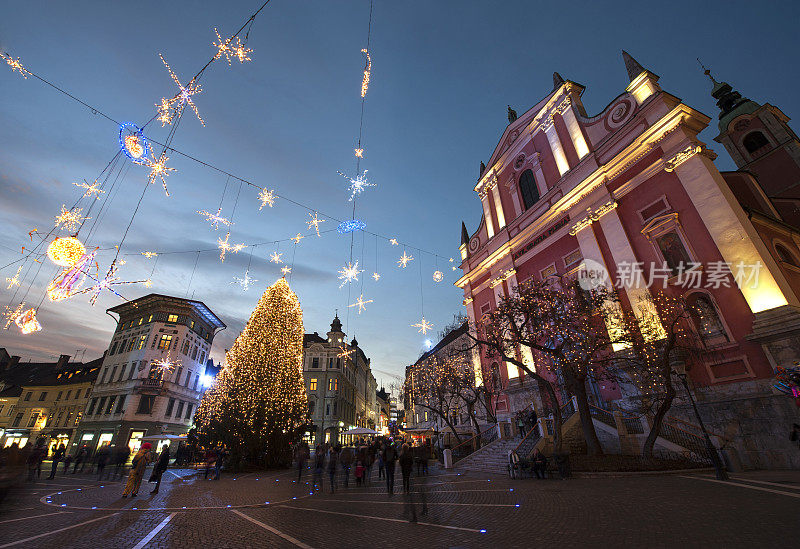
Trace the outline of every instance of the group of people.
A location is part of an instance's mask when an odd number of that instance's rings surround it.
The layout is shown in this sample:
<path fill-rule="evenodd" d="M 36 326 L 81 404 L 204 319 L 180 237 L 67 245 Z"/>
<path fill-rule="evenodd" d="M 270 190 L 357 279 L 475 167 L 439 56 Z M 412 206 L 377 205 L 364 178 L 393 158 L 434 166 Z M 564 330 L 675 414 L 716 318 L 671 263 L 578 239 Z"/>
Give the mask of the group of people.
<path fill-rule="evenodd" d="M 51 463 L 48 479 L 53 480 L 58 472 L 59 465 L 62 465 L 62 474 L 68 474 L 71 466 L 71 474 L 83 473 L 89 464 L 89 474 L 97 473 L 99 481 L 106 475 L 106 465 L 114 465 L 114 477 L 122 475 L 123 469 L 130 456 L 130 449 L 125 445 L 112 446 L 105 444 L 92 453 L 87 445 L 81 445 L 74 454 L 70 454 L 63 443 L 53 447 L 52 453 L 48 451 L 45 438 L 40 438 L 33 445 L 29 442 L 21 448 L 15 443 L 4 449 L 4 460 L 13 463 L 24 464 L 27 474 L 27 482 L 34 482 L 41 478 L 42 464 L 49 456 Z"/>
<path fill-rule="evenodd" d="M 377 463 L 378 479 L 384 478 L 389 496 L 394 493 L 396 463 L 399 463 L 405 492 L 410 492 L 410 479 L 414 464 L 417 463 L 417 475 L 428 474 L 428 459 L 430 455 L 430 445 L 412 447 L 409 443 L 397 440 L 379 438 L 369 442 L 361 440 L 352 446 L 331 445 L 327 443 L 316 445 L 313 458 L 313 484 L 321 489 L 323 473 L 328 472 L 330 491 L 335 492 L 337 485 L 337 476 L 341 473 L 343 487 L 349 487 L 351 470 L 357 487 L 371 483 L 372 469 Z M 301 480 L 307 461 L 310 457 L 310 449 L 307 443 L 301 442 L 295 450 L 295 458 L 298 469 L 298 481 Z"/>
<path fill-rule="evenodd" d="M 524 410 L 518 411 L 515 415 L 515 420 L 520 436 L 524 438 L 537 424 L 538 418 L 536 411 L 532 409 L 529 411 Z"/>
<path fill-rule="evenodd" d="M 216 446 L 218 447 L 208 449 L 204 455 L 205 470 L 204 479 L 208 480 L 209 476 L 213 468 L 214 474 L 212 480 L 220 480 L 221 472 L 228 454 L 227 450 L 222 446 Z"/>
<path fill-rule="evenodd" d="M 145 442 L 140 448 L 134 456 L 131 463 L 131 468 L 122 497 L 124 498 L 137 496 L 146 469 L 149 463 L 153 462 L 154 456 L 151 443 Z M 169 444 L 163 446 L 154 466 L 149 482 L 156 483 L 155 488 L 149 493 L 154 494 L 158 493 L 163 474 L 168 468 L 170 456 Z"/>

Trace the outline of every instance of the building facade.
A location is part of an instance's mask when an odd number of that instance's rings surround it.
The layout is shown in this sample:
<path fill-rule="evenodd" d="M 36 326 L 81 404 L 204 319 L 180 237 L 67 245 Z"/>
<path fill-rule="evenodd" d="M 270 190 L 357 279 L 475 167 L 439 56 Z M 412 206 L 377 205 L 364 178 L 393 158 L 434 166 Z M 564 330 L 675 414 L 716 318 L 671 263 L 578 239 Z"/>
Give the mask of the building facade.
<path fill-rule="evenodd" d="M 226 326 L 203 302 L 156 294 L 152 294 L 111 308 L 107 312 L 118 315 L 117 326 L 103 361 L 93 394 L 86 406 L 81 424 L 79 441 L 93 449 L 108 444 L 129 446 L 132 451 L 138 450 L 142 437 L 149 435 L 182 434 L 188 431 L 204 388 L 202 381 L 215 334 Z"/>
<path fill-rule="evenodd" d="M 0 356 L 0 447 L 9 446 L 14 443 L 23 446 L 28 442 L 34 443 L 41 438 L 50 451 L 62 443 L 68 451 L 73 453 L 77 445 L 76 433 L 103 360 L 102 357 L 86 363 L 69 361 L 70 355 L 61 355 L 57 362 L 47 363 L 19 362 L 20 356 L 9 357 L 3 349 Z"/>
<path fill-rule="evenodd" d="M 371 371 L 370 361 L 359 346 L 355 338 L 348 344 L 337 314 L 325 339 L 316 332 L 304 335 L 304 350 L 303 373 L 309 400 L 309 416 L 315 430 L 309 442 L 316 444 L 323 442 L 339 443 L 342 432 L 355 427 L 376 428 L 379 417 L 376 413 L 376 381 Z"/>
<path fill-rule="evenodd" d="M 462 223 L 461 255 L 463 275 L 455 284 L 464 290 L 464 305 L 473 324 L 525 280 L 543 280 L 553 275 L 578 276 L 580 270 L 597 269 L 608 274 L 617 287 L 623 269 L 634 270 L 641 278 L 619 289 L 622 305 L 640 315 L 639 305 L 656 284 L 667 293 L 684 296 L 692 306 L 696 331 L 704 346 L 703 367 L 688 372 L 695 392 L 711 427 L 736 441 L 745 466 L 800 466 L 800 459 L 783 439 L 798 415 L 793 402 L 771 388 L 775 366 L 791 366 L 800 356 L 800 236 L 794 187 L 800 180 L 800 143 L 778 108 L 745 100 L 727 84 L 713 81 L 712 93 L 720 108 L 718 140 L 743 170 L 721 173 L 713 163 L 717 155 L 697 137 L 711 119 L 660 88 L 659 77 L 622 52 L 630 84 L 597 115 L 587 114 L 580 99 L 585 87 L 554 74 L 554 89 L 519 118 L 509 107 L 509 124 L 475 186 L 484 215 L 477 230 L 470 234 Z M 514 366 L 481 359 L 476 366 L 486 379 L 497 379 L 496 413 L 503 419 L 536 401 L 537 388 L 523 390 L 525 373 Z M 590 387 L 595 401 L 604 406 L 623 397 L 618 386 L 612 383 Z M 520 359 L 535 369 L 534 358 L 522 348 Z M 689 416 L 688 406 L 678 403 L 674 410 Z M 690 285 L 685 274 L 692 269 L 699 272 Z"/>

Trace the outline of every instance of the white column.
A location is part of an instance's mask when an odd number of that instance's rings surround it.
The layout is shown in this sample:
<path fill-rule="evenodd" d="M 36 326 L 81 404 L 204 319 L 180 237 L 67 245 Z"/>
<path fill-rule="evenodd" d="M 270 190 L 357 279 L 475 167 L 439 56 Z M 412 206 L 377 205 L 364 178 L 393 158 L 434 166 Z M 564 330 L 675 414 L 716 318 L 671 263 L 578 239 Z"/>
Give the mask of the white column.
<path fill-rule="evenodd" d="M 492 187 L 491 191 L 494 199 L 495 208 L 497 216 L 498 224 L 497 230 L 501 230 L 506 224 L 502 204 L 500 197 L 499 190 L 497 182 L 495 182 Z"/>
<path fill-rule="evenodd" d="M 514 211 L 514 219 L 519 216 L 522 212 L 522 207 L 521 202 L 519 197 L 518 186 L 515 179 L 513 177 L 507 186 L 510 194 Z"/>
<path fill-rule="evenodd" d="M 480 386 L 483 383 L 482 368 L 480 356 L 480 352 L 473 348 L 472 353 L 472 361 L 475 374 L 475 382 L 476 386 Z M 473 333 L 474 337 L 475 317 L 474 308 L 472 304 L 471 298 L 468 298 L 471 300 L 466 302 L 465 306 L 467 311 L 467 315 L 469 323 L 469 328 Z"/>
<path fill-rule="evenodd" d="M 541 165 L 540 156 L 538 152 L 533 152 L 531 159 L 531 168 L 534 174 L 540 198 L 546 194 L 548 190 L 545 178 L 542 169 Z"/>
<path fill-rule="evenodd" d="M 492 220 L 491 213 L 489 206 L 488 194 L 484 193 L 481 197 L 482 206 L 483 206 L 484 215 L 488 238 L 492 238 L 494 236 L 495 232 Z"/>
<path fill-rule="evenodd" d="M 588 154 L 589 150 L 575 115 L 571 103 L 564 111 L 562 115 L 579 159 L 581 159 Z"/>
<path fill-rule="evenodd" d="M 546 123 L 548 124 L 544 129 L 547 138 L 556 161 L 559 172 L 561 176 L 569 170 L 569 166 L 559 137 L 552 119 L 551 119 Z"/>

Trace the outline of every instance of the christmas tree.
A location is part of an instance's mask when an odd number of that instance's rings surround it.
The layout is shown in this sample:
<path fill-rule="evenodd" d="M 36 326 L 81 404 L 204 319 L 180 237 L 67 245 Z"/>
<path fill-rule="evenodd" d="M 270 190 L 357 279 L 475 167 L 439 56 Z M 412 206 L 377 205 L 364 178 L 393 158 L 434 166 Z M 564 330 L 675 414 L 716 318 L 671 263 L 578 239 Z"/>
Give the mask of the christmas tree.
<path fill-rule="evenodd" d="M 235 458 L 241 458 L 264 463 L 268 466 L 283 464 L 290 460 L 290 445 L 307 416 L 307 399 L 302 375 L 303 335 L 302 311 L 296 295 L 291 290 L 285 278 L 281 278 L 264 292 L 245 327 L 226 355 L 226 363 L 214 384 L 203 397 L 195 418 L 201 441 L 207 444 L 225 444 Z"/>

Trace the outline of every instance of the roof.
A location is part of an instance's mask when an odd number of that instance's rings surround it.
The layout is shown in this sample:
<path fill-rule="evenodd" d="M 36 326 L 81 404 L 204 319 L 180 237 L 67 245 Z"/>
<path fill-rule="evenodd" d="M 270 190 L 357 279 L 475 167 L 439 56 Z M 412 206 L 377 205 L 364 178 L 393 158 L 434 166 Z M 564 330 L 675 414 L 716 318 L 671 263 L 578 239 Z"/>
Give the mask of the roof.
<path fill-rule="evenodd" d="M 69 362 L 59 367 L 59 362 L 38 363 L 28 362 L 21 362 L 8 370 L 0 372 L 0 379 L 8 388 L 38 385 L 68 385 L 94 381 L 97 377 L 104 357 L 101 357 L 86 363 L 76 362 Z M 71 372 L 72 376 L 68 377 Z"/>
<path fill-rule="evenodd" d="M 432 348 L 421 356 L 415 363 L 415 365 L 435 354 L 443 348 L 468 332 L 469 327 L 468 322 L 465 321 L 461 326 L 451 331 Z"/>
<path fill-rule="evenodd" d="M 316 332 L 310 334 L 304 334 L 303 341 L 303 346 L 305 347 L 313 343 L 325 343 L 327 340 L 323 338 Z"/>
<path fill-rule="evenodd" d="M 203 302 L 160 294 L 151 293 L 147 295 L 107 309 L 107 312 L 114 312 L 118 314 L 125 312 L 130 308 L 135 308 L 146 301 L 165 300 L 173 300 L 185 303 L 192 307 L 196 313 L 211 325 L 217 328 L 227 328 L 226 324 L 209 309 Z"/>

